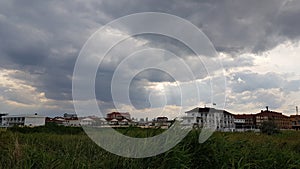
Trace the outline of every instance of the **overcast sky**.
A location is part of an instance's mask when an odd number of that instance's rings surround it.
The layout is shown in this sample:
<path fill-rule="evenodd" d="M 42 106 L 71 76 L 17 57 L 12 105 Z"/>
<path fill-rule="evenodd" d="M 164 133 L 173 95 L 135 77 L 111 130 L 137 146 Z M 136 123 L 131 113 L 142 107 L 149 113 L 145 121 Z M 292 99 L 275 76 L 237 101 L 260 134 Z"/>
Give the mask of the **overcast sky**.
<path fill-rule="evenodd" d="M 50 116 L 61 115 L 65 112 L 74 112 L 72 96 L 72 76 L 75 63 L 81 49 L 90 36 L 102 26 L 120 17 L 139 12 L 163 12 L 181 17 L 191 22 L 203 31 L 213 44 L 223 65 L 226 82 L 226 96 L 225 109 L 233 113 L 257 113 L 266 106 L 289 115 L 295 113 L 295 106 L 300 106 L 300 74 L 299 61 L 300 47 L 299 43 L 300 35 L 300 1 L 294 0 L 223 0 L 205 0 L 201 1 L 181 0 L 168 1 L 154 0 L 68 0 L 36 1 L 0 0 L 0 112 L 19 113 L 32 113 L 36 112 Z M 167 37 L 152 35 L 143 35 L 130 38 L 123 42 L 122 47 L 115 47 L 99 67 L 96 82 L 96 94 L 100 109 L 106 113 L 114 110 L 110 89 L 111 79 L 115 69 L 125 55 L 129 55 L 141 46 L 167 50 L 181 57 L 189 66 L 199 68 L 200 73 L 196 74 L 197 82 L 200 88 L 201 101 L 189 107 L 210 105 L 209 81 L 203 65 L 190 59 L 193 54 L 188 48 L 175 40 Z M 174 117 L 180 106 L 178 99 L 181 91 L 173 84 L 177 81 L 168 74 L 158 70 L 150 70 L 141 72 L 135 76 L 130 85 L 129 92 L 131 105 L 119 99 L 123 111 L 128 111 L 137 117 L 154 117 L 158 115 Z M 192 100 L 194 96 L 194 89 L 189 86 L 188 82 L 183 82 L 186 87 L 182 92 L 187 92 Z M 148 52 L 145 62 L 153 62 L 152 56 Z M 164 114 L 158 113 L 163 104 L 166 104 Z M 176 69 L 175 74 L 183 73 L 182 69 Z M 131 66 L 138 64 L 132 59 Z M 224 104 L 218 102 L 216 106 Z"/>

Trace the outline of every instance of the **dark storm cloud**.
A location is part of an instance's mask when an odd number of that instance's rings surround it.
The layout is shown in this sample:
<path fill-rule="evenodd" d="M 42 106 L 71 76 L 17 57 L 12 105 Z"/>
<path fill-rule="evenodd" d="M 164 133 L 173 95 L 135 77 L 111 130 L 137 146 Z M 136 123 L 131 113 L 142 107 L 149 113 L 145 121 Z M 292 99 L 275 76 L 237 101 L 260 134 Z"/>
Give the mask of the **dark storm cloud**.
<path fill-rule="evenodd" d="M 100 8 L 114 17 L 118 17 L 138 12 L 152 11 L 169 13 L 188 19 L 206 33 L 218 50 L 229 53 L 256 52 L 264 51 L 274 47 L 283 41 L 289 39 L 297 39 L 300 34 L 299 23 L 299 11 L 300 4 L 296 1 L 267 0 L 265 1 L 256 0 L 252 1 L 243 0 L 207 1 L 182 1 L 178 0 L 168 1 L 138 1 L 126 0 L 117 3 L 113 1 L 104 1 Z M 126 5 L 126 9 L 122 7 Z"/>
<path fill-rule="evenodd" d="M 106 19 L 100 18 L 105 16 L 94 15 L 91 4 L 97 4 L 97 2 L 83 3 L 71 3 L 71 1 L 27 1 L 26 3 L 22 1 L 0 1 L 0 48 L 1 57 L 0 66 L 6 68 L 20 70 L 30 74 L 30 79 L 26 76 L 19 76 L 18 78 L 26 81 L 31 85 L 37 88 L 37 91 L 44 92 L 47 98 L 57 100 L 71 100 L 71 89 L 72 85 L 71 79 L 76 58 L 80 49 L 88 37 L 99 24 Z"/>
<path fill-rule="evenodd" d="M 200 28 L 205 33 L 215 46 L 218 51 L 234 55 L 249 52 L 257 53 L 269 50 L 286 40 L 298 41 L 300 36 L 300 5 L 298 1 L 265 0 L 267 1 L 255 0 L 251 1 L 245 0 L 203 1 L 189 0 L 185 1 L 179 0 L 168 1 L 132 0 L 119 1 L 115 0 L 100 1 L 96 0 L 79 1 L 25 1 L 5 0 L 0 2 L 0 67 L 19 70 L 31 74 L 30 78 L 22 75 L 15 77 L 26 81 L 33 86 L 40 92 L 45 92 L 45 97 L 56 100 L 71 100 L 72 79 L 71 79 L 76 58 L 82 46 L 89 36 L 102 25 L 119 17 L 138 12 L 163 12 L 173 14 L 187 19 Z M 234 83 L 232 87 L 235 92 L 250 91 L 259 88 L 267 89 L 283 87 L 287 90 L 297 90 L 298 81 L 286 83 L 283 77 L 279 77 L 274 74 L 262 75 L 247 73 L 234 75 L 234 79 L 241 78 L 246 84 Z M 103 101 L 111 102 L 110 83 L 114 65 L 119 62 L 106 62 L 105 69 L 101 70 L 102 75 L 98 75 L 96 86 L 105 86 L 97 89 L 97 98 Z M 140 37 L 148 41 L 148 47 L 161 47 L 183 56 L 192 52 L 175 42 L 162 38 Z M 167 76 L 153 72 L 147 72 L 138 80 L 145 79 L 151 82 L 173 81 Z M 226 68 L 253 65 L 253 60 L 244 58 L 240 60 L 240 64 L 228 62 L 224 64 Z M 137 101 L 145 96 L 143 86 L 135 86 L 136 90 L 132 98 Z M 204 76 L 199 74 L 198 78 L 205 78 L 206 72 Z M 276 84 L 269 83 L 272 79 Z"/>

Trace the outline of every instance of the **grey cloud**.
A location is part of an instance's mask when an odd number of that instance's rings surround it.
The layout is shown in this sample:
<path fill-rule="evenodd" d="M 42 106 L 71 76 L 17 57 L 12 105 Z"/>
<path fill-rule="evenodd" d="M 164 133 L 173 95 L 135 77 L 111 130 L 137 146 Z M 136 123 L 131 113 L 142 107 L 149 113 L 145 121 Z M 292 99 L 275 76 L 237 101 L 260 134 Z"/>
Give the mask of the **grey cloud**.
<path fill-rule="evenodd" d="M 288 80 L 289 75 L 285 74 L 277 74 L 273 72 L 271 72 L 264 74 L 259 74 L 254 72 L 248 71 L 244 72 L 240 72 L 232 74 L 232 79 L 229 78 L 227 82 L 232 91 L 236 93 L 241 93 L 247 91 L 251 92 L 256 91 L 263 89 L 267 90 L 270 89 L 277 89 L 282 91 L 283 93 L 288 94 L 292 92 L 298 92 L 300 88 L 300 80 Z"/>
<path fill-rule="evenodd" d="M 167 1 L 128 0 L 122 1 L 111 0 L 107 1 L 89 0 L 84 2 L 64 1 L 0 1 L 0 67 L 19 70 L 31 75 L 26 77 L 21 74 L 15 74 L 15 78 L 27 81 L 27 83 L 37 88 L 38 92 L 45 92 L 46 97 L 58 101 L 52 104 L 59 104 L 71 100 L 71 79 L 76 58 L 81 48 L 90 35 L 102 25 L 114 19 L 128 14 L 151 11 L 170 13 L 187 19 L 200 28 L 210 39 L 218 51 L 237 56 L 242 53 L 257 53 L 269 50 L 286 41 L 299 41 L 300 33 L 299 9 L 300 5 L 298 1 L 283 1 L 275 0 L 259 1 L 236 0 L 214 1 L 196 1 L 192 0 L 184 1 L 179 0 Z M 240 72 L 232 76 L 234 81 L 229 84 L 234 93 L 249 91 L 254 91 L 258 89 L 274 89 L 281 88 L 284 92 L 299 91 L 299 81 L 287 81 L 284 76 L 273 73 L 262 75 L 251 72 Z M 189 49 L 180 43 L 164 37 L 146 36 L 136 37 L 148 41 L 147 47 L 154 47 L 163 48 L 171 51 L 187 60 L 187 64 L 192 68 L 198 70 L 197 79 L 205 78 L 207 73 L 203 67 L 199 67 L 199 63 L 186 57 L 193 54 Z M 111 102 L 110 85 L 113 69 L 120 63 L 120 51 L 112 52 L 108 61 L 103 63 L 96 80 L 96 93 L 99 100 L 107 102 Z M 146 99 L 147 92 L 144 87 L 151 82 L 164 82 L 173 81 L 170 77 L 156 72 L 149 72 L 138 77 L 135 82 L 147 79 L 147 83 L 135 83 L 132 87 L 132 100 L 136 101 L 135 105 L 143 104 L 137 101 Z M 224 68 L 251 66 L 254 64 L 252 58 L 244 57 L 232 62 L 224 60 Z M 118 50 L 130 53 L 138 48 L 132 47 Z M 271 101 L 279 104 L 278 100 L 272 100 L 272 95 L 268 94 Z M 246 83 L 237 83 L 238 77 Z M 168 104 L 178 104 L 175 100 Z M 178 93 L 173 91 L 172 97 Z M 72 109 L 67 106 L 66 110 Z"/>
<path fill-rule="evenodd" d="M 279 88 L 284 85 L 285 79 L 279 75 L 275 73 L 260 74 L 252 72 L 239 72 L 232 75 L 233 76 L 233 80 L 228 82 L 232 90 L 237 93 L 247 91 L 252 91 L 260 89 L 264 89 Z M 240 79 L 241 81 L 238 80 Z"/>

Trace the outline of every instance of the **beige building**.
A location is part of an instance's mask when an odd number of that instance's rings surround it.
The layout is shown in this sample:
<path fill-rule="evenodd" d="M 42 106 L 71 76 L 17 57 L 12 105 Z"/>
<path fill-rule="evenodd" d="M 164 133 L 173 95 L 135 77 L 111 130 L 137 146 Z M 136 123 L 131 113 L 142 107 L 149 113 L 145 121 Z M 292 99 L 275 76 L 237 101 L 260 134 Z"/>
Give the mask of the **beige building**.
<path fill-rule="evenodd" d="M 225 110 L 221 110 L 207 107 L 201 108 L 198 107 L 186 112 L 186 116 L 182 117 L 183 121 L 182 124 L 185 125 L 192 125 L 192 126 L 201 128 L 205 126 L 211 126 L 216 128 L 217 130 L 222 131 L 233 131 L 235 127 L 234 120 L 234 115 Z"/>
<path fill-rule="evenodd" d="M 2 119 L 2 125 L 5 126 L 16 126 L 14 125 L 21 126 L 28 126 L 32 127 L 39 126 L 43 126 L 45 125 L 46 117 L 44 116 L 40 116 L 36 114 L 34 115 L 11 115 L 3 116 Z"/>

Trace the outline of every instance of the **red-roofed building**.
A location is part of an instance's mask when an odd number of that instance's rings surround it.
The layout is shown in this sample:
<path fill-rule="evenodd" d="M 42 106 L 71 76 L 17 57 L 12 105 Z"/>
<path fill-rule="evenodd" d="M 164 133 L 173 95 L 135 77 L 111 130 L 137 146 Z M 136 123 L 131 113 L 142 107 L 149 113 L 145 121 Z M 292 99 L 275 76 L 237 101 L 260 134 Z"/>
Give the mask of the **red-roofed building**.
<path fill-rule="evenodd" d="M 131 123 L 131 117 L 129 113 L 128 112 L 124 113 L 116 112 L 111 112 L 113 113 L 108 113 L 106 119 L 111 124 L 113 123 L 114 125 L 121 124 L 129 124 L 130 121 Z"/>
<path fill-rule="evenodd" d="M 258 128 L 262 125 L 263 122 L 268 121 L 274 121 L 274 122 L 280 130 L 281 129 L 291 129 L 292 127 L 291 122 L 289 117 L 278 112 L 268 110 L 268 106 L 266 110 L 261 110 L 261 112 L 257 114 L 256 115 L 256 124 Z"/>
<path fill-rule="evenodd" d="M 294 129 L 299 130 L 300 128 L 300 115 L 291 115 L 290 118 L 291 123 L 292 127 L 292 129 Z"/>
<path fill-rule="evenodd" d="M 124 113 L 116 112 L 111 112 L 113 113 L 108 113 L 107 115 L 107 119 L 111 120 L 112 119 L 123 120 L 124 119 L 131 120 L 131 117 L 129 113 L 128 112 Z"/>
<path fill-rule="evenodd" d="M 238 115 L 234 115 L 234 122 L 237 130 L 238 129 L 255 129 L 256 127 L 256 115 L 254 114 L 236 114 Z"/>

